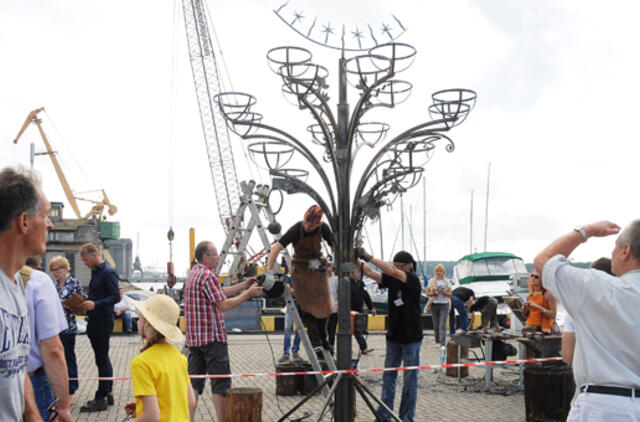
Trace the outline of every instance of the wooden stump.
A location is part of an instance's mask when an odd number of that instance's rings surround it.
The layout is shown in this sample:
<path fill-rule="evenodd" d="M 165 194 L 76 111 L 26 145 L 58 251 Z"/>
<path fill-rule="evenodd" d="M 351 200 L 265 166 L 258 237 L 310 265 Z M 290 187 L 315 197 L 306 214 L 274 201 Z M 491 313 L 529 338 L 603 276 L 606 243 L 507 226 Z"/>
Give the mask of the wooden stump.
<path fill-rule="evenodd" d="M 245 388 L 240 387 L 228 389 L 225 398 L 225 422 L 261 422 L 262 402 L 262 391 L 257 388 Z"/>
<path fill-rule="evenodd" d="M 447 355 L 446 364 L 455 364 L 459 363 L 457 353 L 457 344 L 452 339 L 447 345 Z M 446 368 L 446 375 L 450 377 L 458 377 L 458 368 Z M 467 377 L 469 374 L 469 367 L 460 367 L 460 377 Z M 461 354 L 461 359 L 468 359 L 469 351 L 467 347 L 462 347 Z"/>

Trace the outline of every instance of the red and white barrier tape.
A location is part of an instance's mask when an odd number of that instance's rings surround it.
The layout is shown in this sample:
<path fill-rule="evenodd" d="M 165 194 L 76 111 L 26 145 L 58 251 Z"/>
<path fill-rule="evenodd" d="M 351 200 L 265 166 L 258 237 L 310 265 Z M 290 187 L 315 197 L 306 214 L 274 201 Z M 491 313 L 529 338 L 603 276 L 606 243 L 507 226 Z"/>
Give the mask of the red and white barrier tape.
<path fill-rule="evenodd" d="M 384 368 L 362 369 L 310 371 L 278 372 L 259 373 L 227 374 L 189 375 L 193 379 L 224 378 L 245 378 L 269 376 L 281 376 L 312 375 L 319 374 L 323 375 L 336 374 L 346 374 L 369 373 L 393 371 L 421 370 L 447 368 L 470 367 L 495 366 L 515 365 L 523 363 L 527 363 L 553 361 L 561 360 L 561 357 L 550 357 L 548 358 L 541 358 L 517 360 L 491 361 L 486 361 L 450 364 L 412 366 L 404 367 Z M 131 379 L 131 377 L 80 377 L 78 378 L 70 378 L 70 380 L 89 381 L 126 381 Z"/>

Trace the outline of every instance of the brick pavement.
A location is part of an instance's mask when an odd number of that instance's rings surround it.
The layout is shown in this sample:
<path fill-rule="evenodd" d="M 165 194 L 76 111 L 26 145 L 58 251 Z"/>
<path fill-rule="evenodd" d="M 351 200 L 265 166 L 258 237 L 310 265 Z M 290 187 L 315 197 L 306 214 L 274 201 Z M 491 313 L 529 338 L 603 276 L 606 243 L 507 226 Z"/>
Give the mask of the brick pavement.
<path fill-rule="evenodd" d="M 484 392 L 484 368 L 470 368 L 469 377 L 458 384 L 456 379 L 431 371 L 420 371 L 416 421 L 501 421 L 508 422 L 525 420 L 524 393 L 516 391 L 518 376 L 514 371 L 505 369 L 494 369 L 495 386 L 492 393 Z M 246 334 L 230 335 L 231 366 L 234 373 L 274 371 L 274 359 L 278 359 L 282 352 L 282 333 Z M 80 382 L 76 403 L 71 407 L 74 419 L 80 421 L 122 421 L 125 417 L 123 407 L 126 402 L 133 399 L 131 381 L 115 381 L 113 391 L 116 404 L 104 412 L 79 414 L 81 404 L 92 398 L 98 381 Z M 275 380 L 272 376 L 246 379 L 233 379 L 233 387 L 259 387 L 263 392 L 263 422 L 276 421 L 285 412 L 298 402 L 303 396 L 284 397 L 275 395 Z M 135 335 L 114 335 L 111 339 L 110 355 L 116 376 L 128 376 L 130 360 L 139 352 L 141 340 Z M 85 334 L 77 337 L 76 347 L 80 376 L 97 376 L 97 371 L 89 342 Z M 370 334 L 368 338 L 369 346 L 375 349 L 371 354 L 362 357 L 361 368 L 378 368 L 383 366 L 385 341 L 384 334 Z M 421 351 L 421 364 L 438 364 L 440 350 L 435 348 L 432 332 L 426 331 Z M 215 416 L 208 381 L 207 389 L 199 401 L 196 421 L 215 421 Z M 379 397 L 382 383 L 382 375 L 378 373 L 360 375 L 362 381 Z M 364 403 L 358 395 L 356 421 L 374 421 L 373 417 Z M 293 416 L 301 416 L 303 411 L 318 411 L 322 402 L 321 396 L 317 395 Z M 395 408 L 398 409 L 403 375 L 399 373 Z M 331 421 L 328 416 L 322 420 Z M 354 352 L 357 346 L 354 340 Z"/>

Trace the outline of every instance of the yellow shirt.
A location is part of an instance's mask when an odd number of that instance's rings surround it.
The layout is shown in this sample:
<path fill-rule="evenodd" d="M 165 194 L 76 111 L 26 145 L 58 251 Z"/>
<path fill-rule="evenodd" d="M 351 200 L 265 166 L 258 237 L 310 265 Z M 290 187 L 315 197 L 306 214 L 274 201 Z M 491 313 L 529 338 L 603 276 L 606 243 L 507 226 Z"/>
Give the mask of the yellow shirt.
<path fill-rule="evenodd" d="M 190 381 L 187 369 L 187 358 L 179 352 L 177 348 L 170 344 L 155 344 L 134 358 L 131 363 L 131 370 L 136 401 L 136 416 L 140 416 L 144 412 L 141 396 L 156 396 L 158 401 L 161 416 L 159 421 L 189 421 L 188 396 L 188 387 Z"/>

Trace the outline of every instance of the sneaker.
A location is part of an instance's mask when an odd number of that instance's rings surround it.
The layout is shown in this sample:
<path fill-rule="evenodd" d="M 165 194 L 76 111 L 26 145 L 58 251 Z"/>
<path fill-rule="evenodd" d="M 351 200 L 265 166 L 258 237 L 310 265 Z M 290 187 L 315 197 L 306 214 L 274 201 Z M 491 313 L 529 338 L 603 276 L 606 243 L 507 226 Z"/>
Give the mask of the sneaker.
<path fill-rule="evenodd" d="M 374 349 L 372 348 L 367 348 L 362 350 L 361 349 L 361 354 L 366 355 L 374 351 Z"/>
<path fill-rule="evenodd" d="M 108 406 L 106 397 L 101 399 L 96 399 L 88 401 L 86 405 L 85 405 L 80 408 L 80 412 L 83 413 L 102 411 L 106 411 Z"/>
<path fill-rule="evenodd" d="M 303 360 L 301 356 L 300 357 L 299 353 L 293 353 L 292 358 L 293 361 L 301 361 Z"/>
<path fill-rule="evenodd" d="M 279 360 L 278 359 L 278 363 L 285 363 L 289 361 L 289 355 L 287 354 L 283 354 Z"/>

